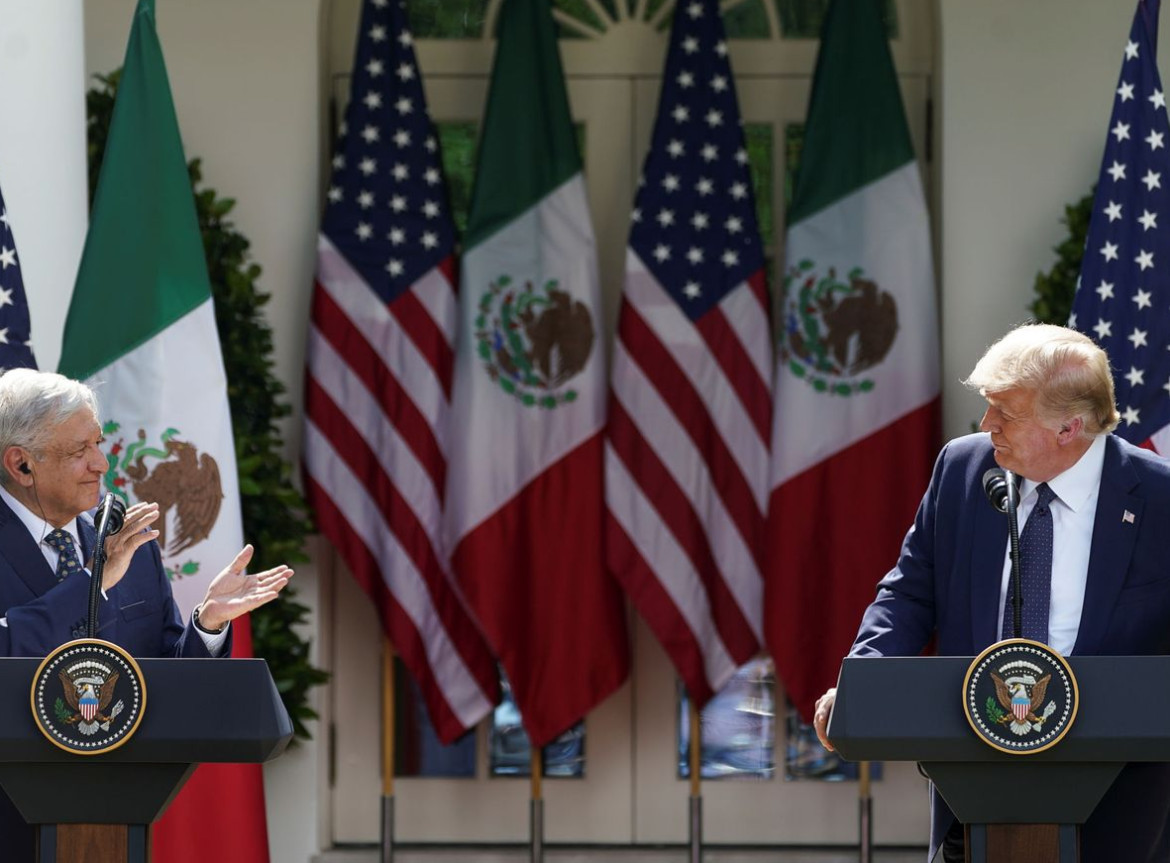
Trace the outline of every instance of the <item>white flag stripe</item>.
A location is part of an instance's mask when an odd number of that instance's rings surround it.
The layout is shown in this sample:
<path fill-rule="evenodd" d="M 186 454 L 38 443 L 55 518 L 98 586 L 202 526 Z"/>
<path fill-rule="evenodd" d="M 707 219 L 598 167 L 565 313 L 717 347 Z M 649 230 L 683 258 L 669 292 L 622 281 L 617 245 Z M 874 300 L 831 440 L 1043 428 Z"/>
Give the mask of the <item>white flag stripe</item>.
<path fill-rule="evenodd" d="M 769 310 L 762 307 L 756 294 L 745 282 L 724 297 L 719 303 L 719 307 L 737 338 L 744 352 L 750 359 L 765 388 L 770 390 L 773 357 L 771 347 L 772 335 Z"/>
<path fill-rule="evenodd" d="M 121 356 L 87 380 L 98 394 L 104 418 L 120 423 L 119 431 L 108 434 L 110 447 L 123 436 L 128 444 L 143 430 L 146 441 L 157 442 L 168 428 L 178 429 L 176 439 L 192 444 L 203 455 L 212 457 L 218 464 L 223 500 L 219 514 L 208 537 L 179 558 L 163 552 L 165 566 L 176 567 L 193 558 L 199 565 L 198 574 L 172 580 L 172 592 L 185 620 L 202 599 L 211 580 L 238 552 L 243 543 L 237 472 L 226 390 L 226 384 L 215 321 L 213 299 L 208 299 L 152 338 Z M 168 547 L 175 533 L 173 512 L 168 525 Z"/>
<path fill-rule="evenodd" d="M 757 639 L 763 637 L 760 615 L 763 586 L 762 575 L 743 536 L 714 487 L 706 462 L 683 427 L 619 340 L 614 351 L 612 392 L 630 417 L 640 436 L 648 443 L 682 491 L 705 526 L 706 539 L 724 580 Z"/>
<path fill-rule="evenodd" d="M 627 273 L 625 296 L 652 331 L 670 335 L 659 341 L 693 386 L 739 469 L 761 515 L 766 511 L 769 490 L 766 466 L 769 462 L 768 442 L 761 440 L 751 419 L 719 364 L 712 360 L 709 348 L 691 322 L 681 312 L 673 299 L 631 253 L 629 258 L 638 265 Z"/>
<path fill-rule="evenodd" d="M 430 271 L 411 287 L 411 291 L 441 332 L 449 345 L 454 343 L 458 321 L 458 298 L 447 277 L 439 267 Z"/>
<path fill-rule="evenodd" d="M 384 304 L 326 238 L 321 236 L 318 243 L 318 283 L 342 311 L 352 326 L 359 330 L 395 378 L 400 381 L 410 381 L 410 386 L 403 389 L 432 428 L 440 429 L 447 410 L 447 401 L 433 367 L 419 351 Z M 435 435 L 442 448 L 444 444 L 442 437 Z"/>
<path fill-rule="evenodd" d="M 621 526 L 650 569 L 654 572 L 678 613 L 694 636 L 703 656 L 705 675 L 712 691 L 718 691 L 735 672 L 737 667 L 728 652 L 715 625 L 705 588 L 687 556 L 631 475 L 607 441 L 605 462 L 607 488 L 613 492 L 606 497 L 609 511 Z"/>
<path fill-rule="evenodd" d="M 432 603 L 426 583 L 380 513 L 376 501 L 369 497 L 362 479 L 355 475 L 311 419 L 305 424 L 305 462 L 310 474 L 324 488 L 353 529 L 363 540 L 375 560 L 396 562 L 393 581 L 383 575 L 383 581 L 414 626 L 425 649 L 429 665 L 453 712 L 465 726 L 473 726 L 491 707 L 464 663 L 445 629 Z"/>
<path fill-rule="evenodd" d="M 358 377 L 347 370 L 344 360 L 314 326 L 310 327 L 307 351 L 307 363 L 310 374 L 335 403 L 369 446 L 393 485 L 399 492 L 424 529 L 433 546 L 438 547 L 441 534 L 440 499 L 431 477 L 385 414 L 381 404 L 372 396 Z"/>
<path fill-rule="evenodd" d="M 579 173 L 464 255 L 462 272 L 463 318 L 457 354 L 451 422 L 452 429 L 472 428 L 473 433 L 458 435 L 450 450 L 445 520 L 448 548 L 454 549 L 461 539 L 497 512 L 537 476 L 603 430 L 606 391 L 600 315 L 594 312 L 595 344 L 583 369 L 568 384 L 579 395 L 575 401 L 550 411 L 537 408 L 512 409 L 512 398 L 489 378 L 473 342 L 480 295 L 505 274 L 520 286 L 555 279 L 562 290 L 591 309 L 600 310 L 596 259 L 582 180 Z M 524 442 L 524 446 L 505 445 L 501 442 Z M 495 465 L 489 472 L 482 469 L 484 464 Z"/>
<path fill-rule="evenodd" d="M 861 265 L 867 276 L 895 298 L 899 316 L 897 337 L 882 363 L 864 373 L 874 382 L 874 391 L 845 398 L 831 398 L 792 376 L 778 359 L 775 399 L 776 425 L 772 485 L 777 486 L 937 398 L 940 374 L 937 361 L 924 363 L 924 358 L 937 356 L 937 321 L 928 217 L 917 164 L 912 161 L 790 228 L 788 242 L 788 260 L 814 259 L 823 272 L 834 266 L 840 273 Z M 842 237 L 858 237 L 858 247 L 843 245 Z M 806 422 L 791 422 L 792 417 L 806 417 Z M 895 221 L 887 217 L 891 212 L 900 214 Z"/>

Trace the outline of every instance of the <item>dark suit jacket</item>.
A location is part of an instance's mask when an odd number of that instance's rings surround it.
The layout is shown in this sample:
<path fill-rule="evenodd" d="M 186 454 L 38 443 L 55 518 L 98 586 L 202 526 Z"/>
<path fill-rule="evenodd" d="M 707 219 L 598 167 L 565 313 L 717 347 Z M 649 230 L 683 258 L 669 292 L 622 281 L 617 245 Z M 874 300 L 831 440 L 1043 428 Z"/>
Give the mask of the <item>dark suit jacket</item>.
<path fill-rule="evenodd" d="M 43 656 L 59 645 L 85 635 L 90 577 L 81 572 L 58 582 L 33 536 L 5 502 L 0 498 L 0 616 L 6 617 L 7 627 L 0 626 L 0 656 Z M 210 657 L 205 644 L 191 623 L 182 624 L 162 562 L 157 543 L 151 542 L 137 551 L 125 576 L 99 603 L 99 623 L 97 637 L 118 644 L 137 657 Z M 33 834 L 6 795 L 0 792 L 0 840 L 4 860 L 27 861 L 33 860 Z M 94 527 L 86 519 L 77 519 L 83 562 L 90 559 L 96 538 Z M 230 633 L 224 654 L 230 654 Z"/>
<path fill-rule="evenodd" d="M 984 472 L 995 465 L 988 435 L 978 433 L 951 441 L 940 453 L 929 485 L 895 568 L 880 582 L 877 596 L 866 612 L 850 655 L 867 656 L 918 655 L 934 636 L 939 655 L 973 656 L 996 640 L 1002 573 L 1007 544 L 1007 519 L 987 503 L 980 484 Z M 1111 434 L 1108 438 L 1093 532 L 1083 611 L 1073 653 L 1085 655 L 1146 655 L 1170 653 L 1170 463 Z M 1170 765 L 1135 764 L 1125 768 L 1082 831 L 1082 862 L 1170 860 Z M 955 818 L 937 793 L 932 793 L 931 855 Z M 1126 511 L 1134 515 L 1132 522 L 1122 518 Z"/>

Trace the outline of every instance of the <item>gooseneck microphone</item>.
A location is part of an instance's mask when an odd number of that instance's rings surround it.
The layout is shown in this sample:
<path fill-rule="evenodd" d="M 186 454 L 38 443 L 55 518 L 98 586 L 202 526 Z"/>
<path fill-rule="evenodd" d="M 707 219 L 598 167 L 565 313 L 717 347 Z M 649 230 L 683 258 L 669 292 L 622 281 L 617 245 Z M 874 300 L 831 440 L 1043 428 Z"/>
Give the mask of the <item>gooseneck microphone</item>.
<path fill-rule="evenodd" d="M 1019 638 L 1022 632 L 1022 593 L 1019 548 L 1018 507 L 1019 502 L 1017 482 L 1015 475 L 1001 468 L 996 467 L 988 470 L 983 474 L 982 483 L 984 492 L 993 507 L 1008 517 L 1014 637 Z"/>
<path fill-rule="evenodd" d="M 106 556 L 104 546 L 106 538 L 119 532 L 124 524 L 126 509 L 124 504 L 111 493 L 107 493 L 95 513 L 95 521 L 97 532 L 93 557 L 93 564 L 90 587 L 87 626 L 87 637 L 92 638 L 96 637 L 98 624 L 98 598 L 100 594 L 102 578 Z"/>

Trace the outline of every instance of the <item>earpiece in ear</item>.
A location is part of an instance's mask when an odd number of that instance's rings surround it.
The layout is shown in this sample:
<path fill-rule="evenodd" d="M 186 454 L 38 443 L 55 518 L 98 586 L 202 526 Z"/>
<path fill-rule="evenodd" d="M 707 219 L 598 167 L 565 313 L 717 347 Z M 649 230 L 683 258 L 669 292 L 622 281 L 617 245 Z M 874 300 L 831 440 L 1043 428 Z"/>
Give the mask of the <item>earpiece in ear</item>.
<path fill-rule="evenodd" d="M 30 474 L 31 472 L 30 468 L 27 462 L 23 462 L 19 467 L 20 472 L 26 474 Z"/>

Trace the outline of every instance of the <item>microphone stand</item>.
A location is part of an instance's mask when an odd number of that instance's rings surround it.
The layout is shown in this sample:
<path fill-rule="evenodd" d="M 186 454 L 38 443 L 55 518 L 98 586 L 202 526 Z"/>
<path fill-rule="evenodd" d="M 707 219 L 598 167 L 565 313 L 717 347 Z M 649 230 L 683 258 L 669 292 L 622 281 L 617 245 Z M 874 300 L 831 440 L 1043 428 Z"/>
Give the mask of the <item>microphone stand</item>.
<path fill-rule="evenodd" d="M 1014 638 L 1020 638 L 1022 631 L 1022 587 L 1020 567 L 1020 560 L 1018 514 L 1019 495 L 1015 476 L 1009 471 L 1004 470 L 1007 483 L 1007 514 L 1009 528 L 1011 584 L 1012 588 Z"/>
<path fill-rule="evenodd" d="M 97 532 L 88 602 L 88 612 L 86 632 L 88 638 L 96 638 L 98 626 L 98 600 L 106 556 L 104 548 L 104 543 L 110 528 L 111 516 L 114 506 L 112 493 L 107 493 L 99 509 L 99 521 L 97 527 Z"/>

